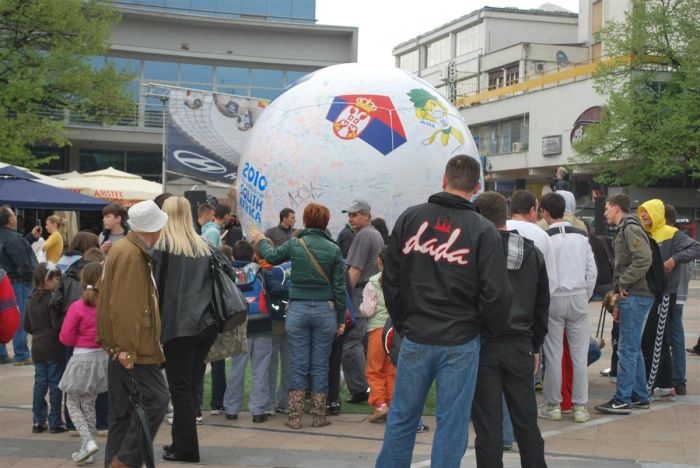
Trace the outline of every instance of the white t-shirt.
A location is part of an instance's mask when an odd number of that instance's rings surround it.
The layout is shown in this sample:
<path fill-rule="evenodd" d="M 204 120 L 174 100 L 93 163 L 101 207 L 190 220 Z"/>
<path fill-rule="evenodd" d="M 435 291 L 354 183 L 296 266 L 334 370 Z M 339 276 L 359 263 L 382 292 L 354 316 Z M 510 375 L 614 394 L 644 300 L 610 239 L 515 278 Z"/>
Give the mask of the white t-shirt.
<path fill-rule="evenodd" d="M 556 280 L 557 274 L 556 263 L 550 237 L 545 231 L 536 224 L 527 221 L 517 220 L 507 220 L 506 225 L 508 230 L 515 230 L 524 237 L 533 241 L 535 245 L 542 253 L 544 258 L 549 280 L 549 289 L 551 294 L 556 286 Z"/>

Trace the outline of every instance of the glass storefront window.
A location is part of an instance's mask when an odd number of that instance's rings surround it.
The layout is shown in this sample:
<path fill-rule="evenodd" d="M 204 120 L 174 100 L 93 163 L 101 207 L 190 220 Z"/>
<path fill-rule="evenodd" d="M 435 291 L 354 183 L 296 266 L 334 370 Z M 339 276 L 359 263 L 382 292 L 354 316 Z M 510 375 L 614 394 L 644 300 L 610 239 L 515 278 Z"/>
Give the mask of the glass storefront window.
<path fill-rule="evenodd" d="M 127 152 L 126 161 L 126 171 L 130 173 L 138 175 L 151 180 L 160 180 L 162 173 L 162 154 L 158 153 L 136 152 Z"/>
<path fill-rule="evenodd" d="M 145 60 L 143 63 L 143 78 L 146 80 L 168 81 L 173 82 L 177 81 L 178 73 L 178 63 Z"/>
<path fill-rule="evenodd" d="M 90 172 L 107 168 L 112 167 L 118 170 L 125 170 L 125 155 L 123 151 L 99 150 L 89 150 L 81 149 L 80 153 L 79 172 Z"/>
<path fill-rule="evenodd" d="M 213 67 L 209 65 L 182 63 L 180 66 L 180 82 L 188 82 L 211 83 L 212 81 Z"/>
<path fill-rule="evenodd" d="M 272 100 L 281 94 L 282 90 L 280 89 L 251 88 L 251 96 L 255 98 L 262 99 L 267 99 Z"/>
<path fill-rule="evenodd" d="M 249 83 L 249 69 L 240 67 L 216 67 L 216 82 L 219 87 L 224 86 L 239 85 L 243 85 L 247 86 Z"/>
<path fill-rule="evenodd" d="M 284 86 L 284 76 L 282 70 L 258 69 L 251 69 L 252 86 L 257 86 L 283 88 Z"/>
<path fill-rule="evenodd" d="M 307 75 L 309 72 L 292 71 L 287 71 L 286 74 L 287 74 L 287 78 L 286 85 L 288 86 L 292 84 L 303 77 Z"/>

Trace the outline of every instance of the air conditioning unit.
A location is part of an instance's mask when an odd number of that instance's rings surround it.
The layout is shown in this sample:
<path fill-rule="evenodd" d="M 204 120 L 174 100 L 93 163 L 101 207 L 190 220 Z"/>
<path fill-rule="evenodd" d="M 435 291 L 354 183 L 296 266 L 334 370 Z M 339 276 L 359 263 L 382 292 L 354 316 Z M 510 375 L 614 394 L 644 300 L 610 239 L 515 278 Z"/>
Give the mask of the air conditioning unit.
<path fill-rule="evenodd" d="M 535 65 L 535 70 L 538 72 L 543 72 L 545 69 L 545 63 L 543 62 L 536 62 Z"/>
<path fill-rule="evenodd" d="M 512 145 L 512 152 L 521 152 L 523 148 L 522 147 L 522 143 L 520 142 L 513 142 Z"/>

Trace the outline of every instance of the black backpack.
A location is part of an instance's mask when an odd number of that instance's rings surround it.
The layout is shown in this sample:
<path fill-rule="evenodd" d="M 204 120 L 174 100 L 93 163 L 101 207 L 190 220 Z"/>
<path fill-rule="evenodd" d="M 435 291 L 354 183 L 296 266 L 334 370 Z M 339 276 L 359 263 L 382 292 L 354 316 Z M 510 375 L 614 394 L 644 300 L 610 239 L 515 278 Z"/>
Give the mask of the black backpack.
<path fill-rule="evenodd" d="M 652 255 L 652 263 L 646 273 L 646 277 L 649 289 L 657 299 L 662 297 L 664 295 L 667 285 L 668 279 L 664 271 L 664 261 L 661 255 L 658 244 L 648 233 L 643 227 L 640 222 L 633 218 L 627 218 L 627 221 L 620 228 L 624 236 L 624 229 L 628 223 L 633 223 L 640 227 L 646 234 L 650 247 Z"/>

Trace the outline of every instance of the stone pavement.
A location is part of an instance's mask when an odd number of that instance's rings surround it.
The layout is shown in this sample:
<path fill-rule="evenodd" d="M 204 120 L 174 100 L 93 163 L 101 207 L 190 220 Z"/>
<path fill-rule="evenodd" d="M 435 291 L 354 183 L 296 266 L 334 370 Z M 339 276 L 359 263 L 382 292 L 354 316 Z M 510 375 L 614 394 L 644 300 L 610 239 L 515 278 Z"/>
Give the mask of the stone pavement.
<path fill-rule="evenodd" d="M 678 396 L 676 402 L 657 402 L 648 410 L 635 410 L 631 416 L 612 416 L 597 414 L 592 406 L 610 398 L 615 386 L 598 372 L 609 366 L 611 349 L 609 345 L 603 349 L 603 358 L 588 368 L 591 421 L 578 425 L 566 416 L 559 422 L 538 420 L 544 437 L 547 462 L 550 468 L 565 468 L 700 467 L 700 356 L 687 355 L 688 396 Z M 310 428 L 310 416 L 305 415 L 304 428 L 295 432 L 283 426 L 284 416 L 278 415 L 263 424 L 253 424 L 248 414 L 242 412 L 238 421 L 228 421 L 222 416 L 205 415 L 204 422 L 199 428 L 202 465 L 244 468 L 371 468 L 381 445 L 384 425 L 368 423 L 366 416 L 345 414 L 330 418 L 332 425 L 319 429 Z M 31 434 L 31 399 L 33 380 L 33 367 L 18 367 L 3 364 L 0 368 L 0 467 L 73 467 L 75 463 L 69 460 L 70 454 L 79 449 L 79 440 L 66 434 Z M 700 294 L 694 294 L 685 307 L 684 318 L 687 346 L 694 345 L 700 332 Z M 435 421 L 433 417 L 424 417 L 431 429 L 429 433 L 417 434 L 413 467 L 428 468 Z M 164 422 L 156 438 L 155 451 L 158 460 L 162 454 L 162 445 L 169 442 L 169 425 Z M 462 463 L 463 468 L 476 466 L 473 450 L 473 431 L 470 429 L 470 447 Z M 520 466 L 517 449 L 504 455 L 505 468 Z M 592 303 L 589 308 L 593 334 L 597 323 L 600 303 Z M 103 463 L 102 452 L 97 452 L 96 465 Z M 694 292 L 700 291 L 700 281 L 693 281 Z M 609 342 L 609 319 L 606 323 L 606 338 Z M 158 467 L 174 465 L 160 460 Z M 106 439 L 98 438 L 98 444 L 103 447 Z"/>

